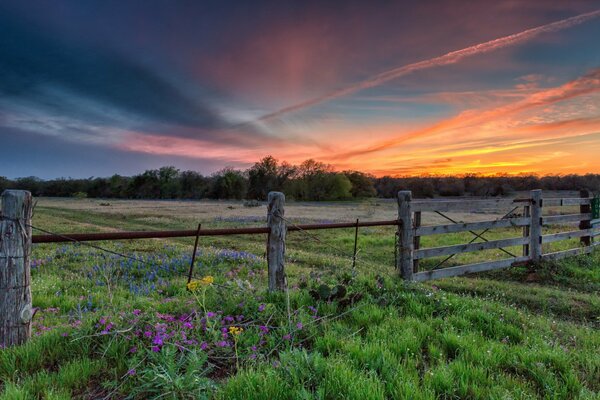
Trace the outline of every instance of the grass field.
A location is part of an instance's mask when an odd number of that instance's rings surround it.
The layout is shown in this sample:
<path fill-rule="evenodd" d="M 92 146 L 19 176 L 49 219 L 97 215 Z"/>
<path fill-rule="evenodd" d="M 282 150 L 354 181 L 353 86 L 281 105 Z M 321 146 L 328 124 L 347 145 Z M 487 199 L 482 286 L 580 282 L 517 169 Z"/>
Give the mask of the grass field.
<path fill-rule="evenodd" d="M 123 258 L 81 245 L 34 245 L 32 268 L 33 303 L 38 310 L 34 318 L 34 338 L 22 347 L 0 350 L 0 399 L 136 398 L 297 399 L 445 399 L 600 398 L 600 253 L 541 265 L 416 284 L 402 283 L 394 266 L 394 227 L 360 229 L 357 267 L 351 268 L 354 229 L 289 233 L 287 244 L 287 272 L 290 291 L 271 295 L 266 292 L 265 236 L 201 237 L 195 277 L 214 276 L 190 292 L 184 287 L 194 239 L 148 240 L 96 243 L 134 258 Z M 152 229 L 193 229 L 200 221 L 204 228 L 264 225 L 266 207 L 248 208 L 237 202 L 128 201 L 39 199 L 32 224 L 56 232 L 89 232 Z M 286 217 L 295 223 L 387 219 L 397 217 L 394 201 L 371 200 L 358 203 L 302 203 L 286 205 Z M 466 243 L 473 237 L 468 233 L 424 237 L 422 247 Z M 448 261 L 447 266 L 506 257 L 499 250 L 463 254 Z M 449 214 L 454 219 L 466 221 L 492 220 L 503 214 Z M 518 228 L 487 232 L 487 239 L 521 236 Z M 546 251 L 575 247 L 577 240 L 553 243 Z M 445 223 L 440 216 L 423 214 L 423 224 Z M 423 269 L 434 267 L 438 259 L 420 263 Z"/>

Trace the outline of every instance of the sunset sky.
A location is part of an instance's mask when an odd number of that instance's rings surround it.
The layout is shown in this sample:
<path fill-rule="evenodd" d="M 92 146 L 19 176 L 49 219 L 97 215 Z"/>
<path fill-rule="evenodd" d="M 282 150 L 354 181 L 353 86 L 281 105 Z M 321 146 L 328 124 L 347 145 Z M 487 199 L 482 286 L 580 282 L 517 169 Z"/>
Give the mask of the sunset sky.
<path fill-rule="evenodd" d="M 12 1 L 0 1 L 0 176 L 81 177 L 132 174 L 167 164 L 208 174 L 227 166 L 246 168 L 266 154 L 296 164 L 310 157 L 334 165 L 337 170 L 354 169 L 381 175 L 532 173 L 600 173 L 600 1 L 581 1 L 281 1 Z"/>

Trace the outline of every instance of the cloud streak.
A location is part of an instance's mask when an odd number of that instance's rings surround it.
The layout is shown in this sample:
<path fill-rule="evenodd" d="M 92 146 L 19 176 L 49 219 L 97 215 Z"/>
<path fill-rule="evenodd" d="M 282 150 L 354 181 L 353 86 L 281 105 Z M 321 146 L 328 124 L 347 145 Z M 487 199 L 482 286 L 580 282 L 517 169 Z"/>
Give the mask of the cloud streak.
<path fill-rule="evenodd" d="M 365 80 L 344 88 L 336 90 L 294 105 L 286 107 L 262 116 L 257 120 L 263 122 L 272 120 L 287 114 L 310 108 L 316 105 L 349 95 L 362 90 L 374 87 L 417 71 L 456 63 L 465 58 L 494 51 L 503 48 L 524 42 L 545 33 L 555 32 L 575 26 L 600 16 L 600 9 L 594 11 L 577 15 L 569 18 L 543 25 L 520 32 L 458 50 L 430 59 L 406 65 L 377 74 Z"/>
<path fill-rule="evenodd" d="M 508 115 L 518 113 L 536 107 L 545 106 L 600 91 L 600 69 L 596 69 L 588 74 L 557 87 L 538 91 L 519 101 L 487 110 L 467 110 L 454 117 L 441 121 L 429 127 L 406 133 L 401 136 L 377 143 L 365 148 L 337 154 L 334 159 L 342 159 L 377 152 L 403 143 L 412 139 L 438 134 L 459 128 L 465 128 L 471 125 L 495 120 Z"/>

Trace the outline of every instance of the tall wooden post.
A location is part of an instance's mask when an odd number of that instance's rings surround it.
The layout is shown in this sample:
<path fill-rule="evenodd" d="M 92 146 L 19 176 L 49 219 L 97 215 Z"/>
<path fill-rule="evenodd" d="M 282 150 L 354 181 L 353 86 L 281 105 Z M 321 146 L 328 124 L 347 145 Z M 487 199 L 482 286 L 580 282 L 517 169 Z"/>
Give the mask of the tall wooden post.
<path fill-rule="evenodd" d="M 269 192 L 268 197 L 268 211 L 267 222 L 270 229 L 267 245 L 267 253 L 269 284 L 269 291 L 283 290 L 285 287 L 285 272 L 284 268 L 285 248 L 285 242 L 287 229 L 284 217 L 285 194 L 279 192 Z"/>
<path fill-rule="evenodd" d="M 413 213 L 414 218 L 413 219 L 413 227 L 415 230 L 421 226 L 421 211 L 417 211 Z M 415 232 L 413 235 L 413 251 L 418 250 L 420 247 L 420 236 L 417 236 Z M 414 258 L 413 263 L 413 273 L 415 273 L 419 272 L 419 260 Z"/>
<path fill-rule="evenodd" d="M 539 189 L 531 191 L 531 199 L 530 212 L 531 216 L 530 235 L 529 252 L 530 258 L 533 263 L 538 263 L 542 257 L 542 208 L 543 204 L 542 195 L 542 190 Z"/>
<path fill-rule="evenodd" d="M 27 191 L 13 190 L 7 190 L 2 193 L 2 202 L 0 218 L 0 347 L 4 347 L 22 344 L 31 337 L 31 320 L 33 316 L 30 283 L 30 258 L 32 238 L 31 228 L 32 204 L 31 193 Z"/>
<path fill-rule="evenodd" d="M 581 246 L 590 246 L 592 243 L 592 236 L 583 236 L 580 240 Z M 587 203 L 589 204 L 584 204 L 580 205 L 580 213 L 584 214 L 585 213 L 591 213 L 592 211 L 591 203 Z M 580 221 L 579 228 L 583 230 L 584 229 L 588 229 L 592 227 L 591 223 L 591 219 L 587 219 L 589 220 L 584 220 Z M 591 193 L 587 190 L 580 190 L 580 198 L 589 198 Z"/>
<path fill-rule="evenodd" d="M 523 207 L 523 217 L 527 218 L 531 218 L 531 207 L 532 206 L 528 205 Z M 525 243 L 527 244 L 523 244 L 522 251 L 524 252 L 521 254 L 525 257 L 529 257 L 529 247 L 530 247 L 529 243 Z M 530 227 L 531 226 L 527 225 L 522 227 L 524 228 L 522 230 L 523 234 L 524 239 L 525 238 L 529 238 L 530 234 Z"/>
<path fill-rule="evenodd" d="M 400 224 L 398 228 L 399 244 L 399 256 L 397 260 L 398 264 L 397 266 L 403 279 L 410 281 L 413 277 L 413 248 L 414 244 L 413 239 L 413 229 L 411 203 L 412 197 L 411 191 L 398 191 L 398 217 Z"/>

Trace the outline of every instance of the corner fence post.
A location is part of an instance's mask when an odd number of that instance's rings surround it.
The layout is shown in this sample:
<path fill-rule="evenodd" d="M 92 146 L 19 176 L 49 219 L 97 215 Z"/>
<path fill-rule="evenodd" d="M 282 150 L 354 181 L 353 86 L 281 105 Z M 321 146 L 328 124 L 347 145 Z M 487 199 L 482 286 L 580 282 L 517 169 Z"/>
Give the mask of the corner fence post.
<path fill-rule="evenodd" d="M 398 191 L 398 219 L 400 223 L 398 227 L 399 243 L 399 256 L 397 260 L 397 266 L 403 279 L 409 281 L 413 280 L 413 245 L 414 247 L 413 233 L 412 212 L 411 205 L 412 195 L 411 191 Z"/>
<path fill-rule="evenodd" d="M 267 242 L 267 254 L 269 285 L 269 291 L 283 290 L 285 287 L 285 272 L 284 268 L 285 254 L 285 243 L 287 228 L 284 217 L 285 195 L 280 192 L 269 192 L 268 197 L 268 208 L 267 223 L 270 230 Z"/>
<path fill-rule="evenodd" d="M 2 202 L 0 218 L 0 347 L 6 347 L 25 343 L 31 336 L 31 321 L 33 316 L 31 291 L 30 286 L 30 259 L 32 235 L 31 229 L 32 203 L 31 193 L 27 191 L 15 190 L 6 190 L 1 194 Z"/>
<path fill-rule="evenodd" d="M 591 213 L 592 211 L 591 202 L 588 204 L 580 204 L 580 213 L 582 214 Z M 590 218 L 586 220 L 582 220 L 579 225 L 579 229 L 583 230 L 588 229 L 592 227 Z M 580 242 L 582 246 L 590 246 L 592 243 L 592 238 L 590 235 L 581 237 Z M 587 190 L 580 190 L 580 198 L 589 198 L 591 193 Z"/>
<path fill-rule="evenodd" d="M 531 223 L 529 231 L 530 234 L 529 251 L 530 260 L 534 263 L 540 262 L 542 258 L 542 206 L 543 208 L 542 190 L 539 189 L 531 191 L 531 203 L 530 207 Z"/>

